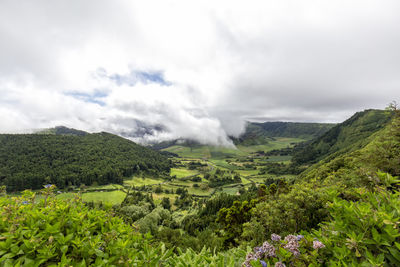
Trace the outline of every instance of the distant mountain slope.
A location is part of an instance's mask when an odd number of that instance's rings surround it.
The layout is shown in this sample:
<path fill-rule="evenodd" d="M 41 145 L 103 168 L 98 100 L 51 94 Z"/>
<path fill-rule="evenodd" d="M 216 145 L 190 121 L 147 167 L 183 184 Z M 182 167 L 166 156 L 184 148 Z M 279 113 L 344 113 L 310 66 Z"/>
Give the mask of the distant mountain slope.
<path fill-rule="evenodd" d="M 344 124 L 342 131 L 335 130 L 340 132 L 345 131 L 346 127 L 357 128 L 361 139 L 355 139 L 356 131 L 353 130 L 353 135 L 349 134 L 347 139 L 352 138 L 354 143 L 326 157 L 317 163 L 311 166 L 299 176 L 299 180 L 313 180 L 317 181 L 321 184 L 329 184 L 341 181 L 347 187 L 354 187 L 369 186 L 375 184 L 385 183 L 376 173 L 380 171 L 386 172 L 394 176 L 400 176 L 400 111 L 390 113 L 382 111 L 373 111 L 372 110 L 357 113 Z M 391 118 L 390 122 L 383 123 L 387 118 Z M 347 142 L 338 142 L 335 144 L 343 144 Z M 367 138 L 366 133 L 371 133 Z M 380 128 L 372 133 L 372 130 Z M 376 124 L 371 122 L 376 120 Z M 319 141 L 324 140 L 322 137 Z M 365 129 L 364 133 L 361 129 Z M 372 128 L 367 127 L 368 125 Z"/>
<path fill-rule="evenodd" d="M 331 155 L 335 156 L 364 147 L 366 145 L 371 141 L 370 137 L 376 132 L 384 128 L 388 123 L 392 117 L 393 113 L 389 111 L 379 110 L 367 110 L 355 113 L 351 118 L 335 126 L 319 137 L 307 143 L 300 144 L 295 147 L 293 154 L 292 162 L 295 164 L 312 164 L 326 158 Z"/>
<path fill-rule="evenodd" d="M 81 136 L 80 131 L 74 130 L 79 135 L 63 134 L 20 134 L 16 135 L 6 134 L 0 134 L 0 185 L 6 185 L 8 191 L 15 191 L 29 188 L 34 189 L 42 188 L 43 184 L 48 183 L 56 184 L 58 188 L 64 188 L 70 185 L 78 186 L 81 184 L 90 185 L 94 183 L 102 184 L 113 183 L 121 183 L 123 178 L 142 171 L 157 173 L 169 172 L 170 164 L 168 159 L 159 153 L 148 148 L 138 145 L 133 142 L 118 136 L 107 133 L 87 134 Z"/>
<path fill-rule="evenodd" d="M 320 136 L 326 132 L 330 129 L 335 126 L 335 124 L 321 123 L 310 123 L 288 122 L 268 122 L 260 123 L 250 122 L 247 126 L 245 132 L 238 138 L 233 138 L 235 144 L 250 145 L 262 144 L 274 137 L 288 137 L 304 139 L 309 140 Z"/>

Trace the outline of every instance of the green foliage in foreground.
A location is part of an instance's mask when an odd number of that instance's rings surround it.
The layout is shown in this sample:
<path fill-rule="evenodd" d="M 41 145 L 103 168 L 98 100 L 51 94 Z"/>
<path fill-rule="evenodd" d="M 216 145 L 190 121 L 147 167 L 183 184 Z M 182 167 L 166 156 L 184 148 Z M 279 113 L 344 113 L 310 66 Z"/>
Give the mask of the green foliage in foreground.
<path fill-rule="evenodd" d="M 154 244 L 148 235 L 141 235 L 133 227 L 126 224 L 119 218 L 113 216 L 111 211 L 106 211 L 88 208 L 79 198 L 67 201 L 54 198 L 51 193 L 52 187 L 45 189 L 43 198 L 36 203 L 34 194 L 26 190 L 22 197 L 0 197 L 0 266 L 7 266 L 239 266 L 244 259 L 246 252 L 238 249 L 219 254 L 203 249 L 199 254 L 190 249 L 183 251 L 178 249 L 178 254 L 172 254 L 172 249 L 166 249 L 162 243 Z"/>
<path fill-rule="evenodd" d="M 33 203 L 33 197 L 21 197 L 17 198 L 0 198 L 0 211 L 2 219 L 0 223 L 0 264 L 6 266 L 15 266 L 19 265 L 30 266 L 46 265 L 63 266 L 69 265 L 80 266 L 94 265 L 99 266 L 122 265 L 131 266 L 138 265 L 142 266 L 146 263 L 157 263 L 161 261 L 165 261 L 172 252 L 161 247 L 152 248 L 149 244 L 149 240 L 136 233 L 132 227 L 123 223 L 122 220 L 105 211 L 90 209 L 78 200 L 63 201 L 52 198 L 41 199 L 38 203 Z"/>
<path fill-rule="evenodd" d="M 400 266 L 400 194 L 398 190 L 400 186 L 400 180 L 386 173 L 377 173 L 382 182 L 375 187 L 373 191 L 369 191 L 365 188 L 361 188 L 354 192 L 354 197 L 359 200 L 345 200 L 340 197 L 339 191 L 331 192 L 336 194 L 327 204 L 328 219 L 320 225 L 320 229 L 311 231 L 311 233 L 302 231 L 302 235 L 297 236 L 289 235 L 282 243 L 279 235 L 271 234 L 272 241 L 263 243 L 261 247 L 255 247 L 253 251 L 246 256 L 245 266 L 267 266 L 262 263 L 277 264 L 282 263 L 288 266 Z M 268 229 L 267 225 L 264 229 Z"/>
<path fill-rule="evenodd" d="M 362 188 L 357 196 L 361 199 L 357 202 L 347 201 L 336 197 L 329 206 L 330 220 L 322 225 L 321 229 L 315 233 L 326 246 L 325 255 L 331 266 L 400 266 L 400 193 L 395 190 L 392 192 L 388 189 L 399 186 L 399 180 L 392 177 L 389 174 L 381 173 L 379 175 L 383 181 L 385 181 L 386 186 L 377 188 L 374 192 L 368 192 Z"/>

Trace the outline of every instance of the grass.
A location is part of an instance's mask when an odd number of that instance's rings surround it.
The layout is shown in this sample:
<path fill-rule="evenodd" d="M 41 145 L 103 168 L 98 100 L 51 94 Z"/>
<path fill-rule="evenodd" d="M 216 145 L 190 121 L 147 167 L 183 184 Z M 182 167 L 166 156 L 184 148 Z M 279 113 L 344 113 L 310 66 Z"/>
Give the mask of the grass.
<path fill-rule="evenodd" d="M 91 186 L 88 188 L 95 190 L 93 189 L 97 190 L 112 189 L 118 189 L 123 188 L 123 186 L 119 184 L 108 184 L 110 185 L 95 186 Z"/>
<path fill-rule="evenodd" d="M 130 179 L 124 181 L 124 184 L 129 185 L 137 186 L 150 185 L 160 184 L 160 183 L 164 182 L 164 180 L 152 178 L 148 178 L 134 177 Z"/>
<path fill-rule="evenodd" d="M 243 184 L 247 184 L 252 182 L 250 180 L 243 177 L 241 177 L 242 183 Z"/>
<path fill-rule="evenodd" d="M 267 177 L 252 177 L 251 180 L 252 181 L 259 184 L 264 183 L 264 182 Z"/>
<path fill-rule="evenodd" d="M 234 170 L 238 169 L 238 167 L 232 164 L 230 164 L 223 159 L 210 159 L 210 162 L 214 164 L 216 166 L 223 169 Z"/>
<path fill-rule="evenodd" d="M 258 174 L 259 170 L 255 169 L 257 170 L 237 170 L 238 173 L 242 176 L 253 176 Z"/>
<path fill-rule="evenodd" d="M 117 191 L 105 192 L 91 192 L 82 194 L 82 197 L 83 201 L 87 201 L 88 202 L 92 201 L 94 202 L 98 202 L 100 201 L 104 203 L 115 204 L 120 204 L 124 199 L 126 195 L 125 193 L 119 190 L 115 190 Z"/>
<path fill-rule="evenodd" d="M 74 197 L 78 194 L 74 193 L 61 193 L 63 194 L 58 194 L 56 197 L 56 198 L 64 200 L 75 198 Z"/>
<path fill-rule="evenodd" d="M 199 172 L 195 170 L 184 169 L 182 168 L 172 168 L 171 170 L 171 174 L 169 175 L 174 176 L 175 174 L 177 178 L 183 178 L 189 176 L 195 175 Z"/>
<path fill-rule="evenodd" d="M 233 195 L 237 194 L 238 190 L 239 192 L 239 187 L 226 187 L 222 189 L 222 192 Z"/>
<path fill-rule="evenodd" d="M 113 205 L 116 204 L 120 204 L 124 199 L 126 195 L 125 193 L 119 190 L 115 190 L 117 191 L 105 192 L 93 192 L 83 193 L 82 196 L 82 200 L 88 202 L 99 202 L 108 203 Z M 63 194 L 58 194 L 56 197 L 60 199 L 69 199 L 73 198 L 78 194 L 76 193 L 61 193 Z"/>
<path fill-rule="evenodd" d="M 197 187 L 192 187 L 188 188 L 188 190 L 189 194 L 192 194 L 202 196 L 207 196 L 211 195 L 214 191 L 214 189 L 210 188 L 205 189 L 207 190 L 203 190 L 199 187 L 195 188 Z"/>

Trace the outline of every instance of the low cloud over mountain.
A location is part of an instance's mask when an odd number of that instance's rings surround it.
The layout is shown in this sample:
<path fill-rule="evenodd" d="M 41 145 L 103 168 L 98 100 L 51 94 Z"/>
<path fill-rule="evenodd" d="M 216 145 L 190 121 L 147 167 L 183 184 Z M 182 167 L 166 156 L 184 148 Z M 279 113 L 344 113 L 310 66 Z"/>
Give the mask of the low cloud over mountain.
<path fill-rule="evenodd" d="M 53 1 L 18 2 L 6 0 L 0 3 L 0 132 L 22 132 L 31 129 L 64 125 L 89 131 L 109 131 L 143 142 L 181 138 L 189 138 L 204 143 L 231 145 L 228 136 L 238 136 L 244 129 L 246 120 L 264 121 L 268 120 L 338 122 L 350 116 L 354 111 L 369 108 L 383 108 L 391 101 L 400 98 L 400 62 L 399 1 L 378 1 L 265 1 L 165 1 Z"/>

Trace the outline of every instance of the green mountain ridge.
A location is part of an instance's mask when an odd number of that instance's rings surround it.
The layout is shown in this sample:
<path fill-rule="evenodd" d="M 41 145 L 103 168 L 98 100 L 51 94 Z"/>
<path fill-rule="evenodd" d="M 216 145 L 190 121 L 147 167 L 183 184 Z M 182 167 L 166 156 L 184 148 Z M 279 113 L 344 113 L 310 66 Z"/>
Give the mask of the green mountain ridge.
<path fill-rule="evenodd" d="M 326 179 L 330 181 L 342 181 L 346 183 L 352 183 L 350 187 L 368 186 L 376 177 L 376 173 L 382 171 L 386 172 L 393 176 L 400 176 L 400 119 L 391 112 L 385 111 L 380 111 L 384 116 L 380 122 L 376 122 L 374 129 L 368 136 L 364 135 L 367 132 L 362 132 L 363 138 L 351 143 L 339 150 L 328 155 L 308 168 L 299 176 L 298 180 L 306 180 L 317 179 L 322 181 Z M 374 115 L 370 113 L 376 111 L 368 111 L 365 113 L 357 113 L 348 121 L 344 124 L 345 128 L 355 122 L 354 118 L 358 118 L 365 119 L 365 116 L 370 117 Z M 369 127 L 371 123 L 363 125 Z M 352 181 L 350 179 L 357 179 Z"/>
<path fill-rule="evenodd" d="M 356 150 L 365 146 L 371 141 L 369 137 L 386 126 L 390 121 L 393 115 L 393 112 L 382 110 L 375 110 L 371 109 L 355 113 L 353 116 L 342 123 L 336 125 L 322 135 L 308 142 L 297 145 L 294 149 L 292 161 L 296 164 L 304 164 L 308 165 L 316 163 L 332 155 L 334 157 L 344 153 Z"/>
<path fill-rule="evenodd" d="M 123 177 L 128 177 L 135 173 L 150 172 L 156 175 L 163 173 L 169 173 L 170 164 L 168 159 L 155 151 L 137 144 L 127 139 L 108 133 L 84 134 L 80 131 L 63 128 L 62 133 L 52 134 L 0 134 L 0 185 L 6 185 L 8 191 L 17 191 L 25 189 L 39 189 L 46 183 L 54 184 L 59 188 L 70 186 L 90 185 L 94 183 L 101 185 L 111 183 L 122 183 Z"/>

